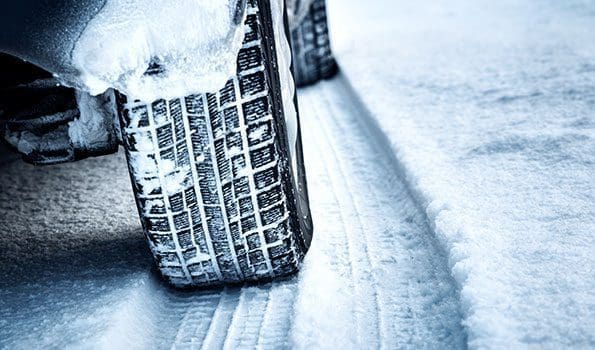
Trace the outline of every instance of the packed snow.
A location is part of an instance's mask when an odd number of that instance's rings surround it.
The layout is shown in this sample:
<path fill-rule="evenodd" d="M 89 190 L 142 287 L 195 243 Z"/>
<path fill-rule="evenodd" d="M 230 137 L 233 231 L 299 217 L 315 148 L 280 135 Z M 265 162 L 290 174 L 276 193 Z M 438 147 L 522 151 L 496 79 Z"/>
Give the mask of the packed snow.
<path fill-rule="evenodd" d="M 109 90 L 105 93 L 98 96 L 94 96 L 82 91 L 77 91 L 76 96 L 79 113 L 74 120 L 68 123 L 68 133 L 70 140 L 76 149 L 92 149 L 111 144 L 114 126 L 117 120 L 114 92 Z"/>
<path fill-rule="evenodd" d="M 216 91 L 224 86 L 225 82 L 235 73 L 237 56 L 244 36 L 243 20 L 244 16 L 243 0 L 187 0 L 171 2 L 156 0 L 147 1 L 129 0 L 108 0 L 102 9 L 89 23 L 76 43 L 72 56 L 74 66 L 79 73 L 76 84 L 93 95 L 101 93 L 109 88 L 114 88 L 129 96 L 150 102 L 156 99 L 183 96 L 193 93 Z M 148 73 L 151 67 L 157 72 Z"/>
<path fill-rule="evenodd" d="M 383 0 L 374 4 L 353 0 L 329 0 L 330 25 L 337 55 L 346 78 L 398 158 L 400 169 L 420 204 L 424 207 L 433 232 L 448 255 L 451 272 L 459 285 L 465 325 L 471 348 L 516 348 L 530 346 L 557 348 L 595 346 L 595 118 L 595 5 L 590 1 L 437 1 L 423 4 L 407 1 Z"/>

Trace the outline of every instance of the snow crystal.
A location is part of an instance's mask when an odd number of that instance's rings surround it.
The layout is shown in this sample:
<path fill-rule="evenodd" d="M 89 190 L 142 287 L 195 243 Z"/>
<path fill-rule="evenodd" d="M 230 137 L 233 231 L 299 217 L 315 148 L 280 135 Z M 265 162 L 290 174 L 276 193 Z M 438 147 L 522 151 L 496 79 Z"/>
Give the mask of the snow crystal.
<path fill-rule="evenodd" d="M 149 215 L 154 208 L 157 207 L 164 207 L 165 205 L 164 201 L 160 199 L 152 199 L 154 200 L 149 200 L 145 201 L 144 212 L 145 215 Z"/>
<path fill-rule="evenodd" d="M 190 184 L 190 167 L 184 167 L 165 175 L 165 185 L 164 187 L 166 192 L 171 195 L 175 194 L 187 188 Z"/>
<path fill-rule="evenodd" d="M 238 146 L 234 146 L 228 149 L 227 155 L 228 157 L 232 157 L 237 155 L 242 154 L 242 149 Z M 204 157 L 202 154 L 203 159 L 204 161 Z"/>
<path fill-rule="evenodd" d="M 248 136 L 251 141 L 257 141 L 262 139 L 269 131 L 268 126 L 266 125 L 264 125 L 250 132 Z"/>

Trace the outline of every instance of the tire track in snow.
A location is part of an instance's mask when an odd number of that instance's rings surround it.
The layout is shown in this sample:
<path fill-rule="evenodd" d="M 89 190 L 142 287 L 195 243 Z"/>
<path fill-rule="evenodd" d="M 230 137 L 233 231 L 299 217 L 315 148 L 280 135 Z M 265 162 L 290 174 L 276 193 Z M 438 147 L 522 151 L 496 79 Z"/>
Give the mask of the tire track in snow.
<path fill-rule="evenodd" d="M 202 349 L 215 349 L 222 348 L 225 340 L 225 338 L 220 335 L 226 333 L 232 320 L 233 315 L 239 300 L 239 296 L 237 293 L 233 293 L 226 292 L 224 296 L 215 312 L 205 339 L 201 346 Z"/>
<path fill-rule="evenodd" d="M 187 308 L 181 312 L 184 316 L 177 333 L 172 348 L 177 349 L 190 349 L 200 344 L 204 344 L 207 337 L 212 332 L 212 329 L 218 326 L 220 319 L 215 317 L 215 313 L 219 310 L 219 305 L 234 305 L 234 301 L 225 290 L 218 297 L 215 295 L 211 298 L 201 301 L 194 302 L 192 306 Z"/>
<path fill-rule="evenodd" d="M 327 123 L 325 113 L 316 112 L 311 114 L 321 117 L 318 121 L 321 128 L 310 128 L 311 132 L 318 131 L 313 143 L 316 147 L 316 154 L 321 155 L 324 161 L 326 174 L 329 178 L 334 199 L 338 207 L 338 217 L 343 235 L 342 241 L 346 244 L 351 275 L 349 287 L 355 290 L 355 303 L 353 310 L 356 320 L 356 327 L 357 341 L 364 341 L 372 348 L 378 348 L 380 338 L 378 332 L 380 322 L 378 314 L 379 303 L 378 305 L 376 285 L 375 281 L 366 281 L 370 276 L 369 271 L 371 270 L 367 244 L 362 234 L 363 230 L 359 221 L 359 216 L 354 207 L 353 197 L 350 189 L 346 182 L 346 175 L 341 168 L 333 143 L 327 130 L 323 125 Z M 330 164 L 338 165 L 329 169 Z M 374 296 L 368 299 L 367 296 Z"/>
<path fill-rule="evenodd" d="M 218 290 L 210 290 L 180 292 L 165 287 L 162 282 L 157 282 L 153 278 L 129 290 L 117 307 L 118 311 L 112 316 L 110 328 L 100 338 L 101 344 L 109 348 L 122 348 L 127 347 L 140 348 L 205 349 L 219 349 L 288 348 L 289 331 L 297 286 L 297 278 L 267 284 L 241 287 L 229 287 Z"/>
<path fill-rule="evenodd" d="M 272 290 L 269 295 L 269 302 L 265 314 L 259 336 L 259 340 L 257 348 L 274 349 L 289 347 L 290 332 L 290 328 L 293 319 L 294 305 L 298 289 L 297 279 L 292 280 L 287 283 L 280 283 L 278 287 Z"/>
<path fill-rule="evenodd" d="M 231 324 L 228 330 L 224 345 L 224 349 L 251 349 L 256 347 L 260 336 L 260 332 L 270 296 L 270 289 L 261 289 L 257 287 L 244 287 L 241 294 L 238 305 L 233 316 Z"/>
<path fill-rule="evenodd" d="M 340 225 L 329 225 L 325 222 L 340 222 L 341 217 L 346 218 L 346 234 L 358 248 L 356 253 L 350 257 L 356 267 L 352 283 L 341 285 L 344 281 L 337 275 L 334 293 L 346 297 L 324 300 L 333 305 L 329 309 L 313 301 L 317 292 L 311 285 L 320 284 L 332 279 L 332 269 L 325 271 L 331 275 L 322 280 L 311 277 L 316 273 L 313 261 L 309 260 L 301 276 L 303 292 L 298 301 L 293 340 L 304 347 L 381 347 L 385 348 L 450 347 L 465 347 L 465 336 L 460 324 L 461 319 L 456 290 L 449 274 L 446 260 L 435 244 L 424 217 L 399 176 L 395 158 L 377 138 L 369 124 L 369 117 L 363 107 L 352 94 L 342 77 L 302 91 L 300 98 L 309 179 L 319 182 L 333 183 L 344 188 L 333 189 L 337 210 L 320 210 L 321 192 L 329 191 L 328 187 L 314 185 L 312 203 L 315 219 L 321 214 L 325 221 L 322 225 L 315 221 L 317 244 L 329 244 L 320 238 Z M 342 308 L 358 313 L 358 309 L 365 312 L 356 320 L 359 324 L 335 322 L 349 311 L 338 312 Z M 324 337 L 333 330 L 343 325 L 343 338 Z M 360 286 L 355 292 L 356 300 L 350 299 L 349 285 Z M 351 336 L 357 328 L 361 330 L 359 338 Z M 324 315 L 311 311 L 322 309 L 328 311 Z M 377 327 L 378 335 L 368 327 Z M 315 323 L 317 327 L 303 327 Z"/>

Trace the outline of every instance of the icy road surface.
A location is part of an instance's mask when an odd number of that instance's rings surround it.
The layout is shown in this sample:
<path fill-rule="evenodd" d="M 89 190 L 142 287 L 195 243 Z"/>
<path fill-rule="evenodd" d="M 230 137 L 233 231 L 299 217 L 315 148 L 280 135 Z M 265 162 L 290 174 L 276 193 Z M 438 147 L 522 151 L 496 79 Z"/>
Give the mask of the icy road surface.
<path fill-rule="evenodd" d="M 466 340 L 462 330 L 457 293 L 444 255 L 437 247 L 422 212 L 411 198 L 399 175 L 393 154 L 376 130 L 368 124 L 370 119 L 342 77 L 301 91 L 305 151 L 315 229 L 315 239 L 300 274 L 289 280 L 268 284 L 193 293 L 175 292 L 161 284 L 151 267 L 151 261 L 136 214 L 123 154 L 57 166 L 36 168 L 6 156 L 0 163 L 0 250 L 0 347 L 17 348 L 67 347 L 190 348 L 233 348 L 261 346 L 267 348 L 298 346 L 302 348 L 427 347 L 463 348 Z"/>

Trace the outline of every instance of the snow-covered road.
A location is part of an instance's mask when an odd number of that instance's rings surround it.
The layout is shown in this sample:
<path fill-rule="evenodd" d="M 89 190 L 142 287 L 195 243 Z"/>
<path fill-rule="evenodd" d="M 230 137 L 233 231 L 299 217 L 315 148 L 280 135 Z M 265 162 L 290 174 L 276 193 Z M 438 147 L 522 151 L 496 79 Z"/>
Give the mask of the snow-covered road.
<path fill-rule="evenodd" d="M 370 123 L 370 119 L 342 76 L 302 91 L 300 97 L 306 159 L 315 229 L 315 240 L 300 274 L 288 280 L 268 284 L 189 293 L 176 292 L 161 284 L 152 267 L 135 209 L 122 154 L 46 168 L 36 168 L 14 160 L 4 160 L 0 177 L 0 213 L 3 225 L 0 237 L 0 275 L 6 276 L 0 283 L 0 347 L 23 348 L 91 346 L 141 348 L 196 348 L 285 347 L 320 348 L 405 347 L 464 347 L 465 335 L 462 329 L 457 293 L 444 255 L 436 245 L 422 212 L 416 205 L 399 175 L 393 154 Z"/>
<path fill-rule="evenodd" d="M 357 1 L 353 0 L 329 0 L 329 14 L 334 46 L 341 68 L 390 144 L 414 197 L 427 215 L 433 233 L 447 253 L 450 270 L 460 290 L 463 319 L 470 348 L 594 348 L 595 344 L 595 42 L 595 2 L 579 0 L 560 1 L 550 0 L 473 0 L 431 1 L 423 4 L 398 0 Z"/>
<path fill-rule="evenodd" d="M 304 143 L 315 230 L 314 242 L 299 275 L 282 282 L 191 293 L 176 292 L 163 285 L 154 271 L 140 228 L 123 154 L 45 168 L 34 168 L 3 154 L 0 160 L 0 348 L 87 347 L 169 348 L 217 347 L 388 348 L 591 348 L 595 346 L 595 181 L 595 40 L 595 7 L 590 1 L 457 0 L 422 4 L 395 0 L 329 0 L 332 40 L 343 73 L 335 79 L 300 91 Z"/>

